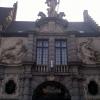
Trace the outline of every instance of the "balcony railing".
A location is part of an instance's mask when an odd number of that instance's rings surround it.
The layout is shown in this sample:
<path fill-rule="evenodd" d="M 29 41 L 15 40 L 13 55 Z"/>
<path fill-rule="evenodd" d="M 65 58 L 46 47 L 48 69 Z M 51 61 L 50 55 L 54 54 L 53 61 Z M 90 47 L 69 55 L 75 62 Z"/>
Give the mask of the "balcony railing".
<path fill-rule="evenodd" d="M 55 68 L 54 66 L 55 72 L 59 72 L 62 73 L 60 72 L 64 73 L 69 71 L 69 67 L 66 65 L 56 65 Z"/>
<path fill-rule="evenodd" d="M 38 65 L 34 66 L 34 72 L 48 72 L 49 71 L 47 65 Z"/>
<path fill-rule="evenodd" d="M 46 65 L 38 65 L 34 66 L 34 67 L 33 71 L 36 72 L 40 72 L 44 73 L 54 71 L 52 72 L 59 73 L 68 73 L 69 71 L 69 66 L 65 65 L 56 65 L 52 68 L 51 68 Z"/>

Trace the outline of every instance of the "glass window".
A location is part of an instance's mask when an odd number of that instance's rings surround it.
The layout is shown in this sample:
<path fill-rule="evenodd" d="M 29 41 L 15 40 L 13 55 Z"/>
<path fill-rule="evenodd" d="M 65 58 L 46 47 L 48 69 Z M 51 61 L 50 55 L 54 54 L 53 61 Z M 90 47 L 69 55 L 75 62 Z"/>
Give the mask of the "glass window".
<path fill-rule="evenodd" d="M 56 61 L 56 65 L 66 65 L 67 63 L 67 44 L 65 40 L 56 40 L 55 45 L 55 54 L 56 58 L 55 56 Z"/>
<path fill-rule="evenodd" d="M 37 43 L 37 64 L 48 64 L 48 40 L 38 40 Z"/>

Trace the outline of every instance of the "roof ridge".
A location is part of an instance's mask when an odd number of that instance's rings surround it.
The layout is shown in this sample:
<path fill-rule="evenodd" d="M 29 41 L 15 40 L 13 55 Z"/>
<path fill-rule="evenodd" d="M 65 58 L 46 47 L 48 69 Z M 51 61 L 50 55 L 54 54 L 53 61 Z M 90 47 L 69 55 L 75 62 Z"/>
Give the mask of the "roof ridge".
<path fill-rule="evenodd" d="M 18 22 L 24 22 L 31 23 L 29 22 L 34 23 L 36 22 L 33 21 L 14 21 L 15 23 Z"/>
<path fill-rule="evenodd" d="M 0 9 L 12 9 L 14 7 L 0 7 Z"/>

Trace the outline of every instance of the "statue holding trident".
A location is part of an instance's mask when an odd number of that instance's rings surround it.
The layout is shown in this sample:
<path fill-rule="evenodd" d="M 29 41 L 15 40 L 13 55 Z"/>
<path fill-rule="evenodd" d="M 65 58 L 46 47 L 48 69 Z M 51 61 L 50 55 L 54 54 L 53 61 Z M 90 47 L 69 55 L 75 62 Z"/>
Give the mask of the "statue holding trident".
<path fill-rule="evenodd" d="M 57 16 L 57 12 L 55 11 L 56 7 L 59 3 L 60 0 L 56 1 L 58 0 L 46 0 L 46 4 L 47 4 L 49 8 L 47 9 L 48 11 L 48 17 L 53 17 Z"/>

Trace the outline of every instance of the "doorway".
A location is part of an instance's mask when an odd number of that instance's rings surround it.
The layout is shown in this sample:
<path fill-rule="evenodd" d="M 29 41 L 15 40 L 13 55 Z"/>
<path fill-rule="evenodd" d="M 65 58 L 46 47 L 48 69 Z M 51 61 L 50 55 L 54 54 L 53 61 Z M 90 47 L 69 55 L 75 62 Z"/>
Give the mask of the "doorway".
<path fill-rule="evenodd" d="M 45 82 L 39 85 L 34 91 L 33 95 L 32 100 L 54 100 L 52 99 L 57 100 L 71 100 L 71 97 L 68 90 L 67 90 L 65 86 L 58 82 L 54 81 L 49 81 Z"/>

